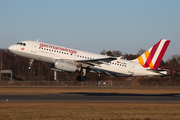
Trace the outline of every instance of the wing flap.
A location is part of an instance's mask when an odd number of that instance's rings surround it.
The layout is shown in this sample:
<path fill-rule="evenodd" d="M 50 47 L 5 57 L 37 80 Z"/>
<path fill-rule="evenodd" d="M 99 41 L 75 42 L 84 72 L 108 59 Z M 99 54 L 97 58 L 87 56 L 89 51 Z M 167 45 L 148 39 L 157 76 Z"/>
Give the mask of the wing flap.
<path fill-rule="evenodd" d="M 74 61 L 77 62 L 91 65 L 95 66 L 96 65 L 104 64 L 109 65 L 108 63 L 113 60 L 117 60 L 117 58 L 113 57 L 110 57 L 106 58 L 95 59 L 85 60 L 78 60 Z"/>

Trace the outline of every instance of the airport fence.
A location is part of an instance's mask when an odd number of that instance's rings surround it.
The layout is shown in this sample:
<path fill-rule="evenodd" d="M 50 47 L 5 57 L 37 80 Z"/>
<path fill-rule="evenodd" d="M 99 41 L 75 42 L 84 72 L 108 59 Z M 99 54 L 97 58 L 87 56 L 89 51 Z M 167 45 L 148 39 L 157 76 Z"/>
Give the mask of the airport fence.
<path fill-rule="evenodd" d="M 2 86 L 60 86 L 58 87 L 67 86 L 84 86 L 91 87 L 89 86 L 109 87 L 180 87 L 180 82 L 143 82 L 127 81 L 96 81 L 87 81 L 83 82 L 73 81 L 11 81 L 13 82 L 7 81 L 1 81 L 0 84 Z"/>

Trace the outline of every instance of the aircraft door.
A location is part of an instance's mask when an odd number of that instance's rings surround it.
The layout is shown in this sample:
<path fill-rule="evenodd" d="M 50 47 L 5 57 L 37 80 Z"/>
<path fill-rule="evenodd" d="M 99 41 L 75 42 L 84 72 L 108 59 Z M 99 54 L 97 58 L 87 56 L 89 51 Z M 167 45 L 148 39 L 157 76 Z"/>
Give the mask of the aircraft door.
<path fill-rule="evenodd" d="M 130 63 L 130 65 L 129 72 L 133 74 L 134 72 L 135 64 L 134 63 Z"/>
<path fill-rule="evenodd" d="M 37 42 L 33 42 L 32 44 L 31 51 L 32 52 L 36 53 L 37 51 Z"/>

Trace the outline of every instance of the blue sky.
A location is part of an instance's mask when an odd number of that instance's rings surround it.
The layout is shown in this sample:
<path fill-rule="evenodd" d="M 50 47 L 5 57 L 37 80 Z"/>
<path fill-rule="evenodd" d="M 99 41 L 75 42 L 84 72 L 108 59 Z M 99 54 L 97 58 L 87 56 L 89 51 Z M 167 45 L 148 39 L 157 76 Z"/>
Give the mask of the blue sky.
<path fill-rule="evenodd" d="M 23 40 L 33 40 L 40 39 L 40 41 L 78 49 L 96 53 L 100 53 L 103 49 L 108 50 L 118 50 L 124 53 L 137 54 L 141 48 L 148 49 L 162 38 L 172 40 L 164 57 L 165 61 L 170 58 L 174 54 L 180 54 L 180 39 L 180 1 L 178 0 L 0 0 L 0 48 L 7 48 L 11 45 Z"/>

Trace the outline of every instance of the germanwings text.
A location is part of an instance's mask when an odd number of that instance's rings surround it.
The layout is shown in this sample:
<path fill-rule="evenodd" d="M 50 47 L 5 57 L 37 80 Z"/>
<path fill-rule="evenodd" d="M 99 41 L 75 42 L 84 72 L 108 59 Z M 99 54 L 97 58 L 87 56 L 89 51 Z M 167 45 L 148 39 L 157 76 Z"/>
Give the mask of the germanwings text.
<path fill-rule="evenodd" d="M 67 52 L 70 52 L 70 54 L 77 54 L 77 51 L 71 49 L 58 47 L 57 46 L 49 45 L 41 43 L 40 44 L 39 43 L 40 47 L 44 47 L 52 49 L 59 50 Z"/>

